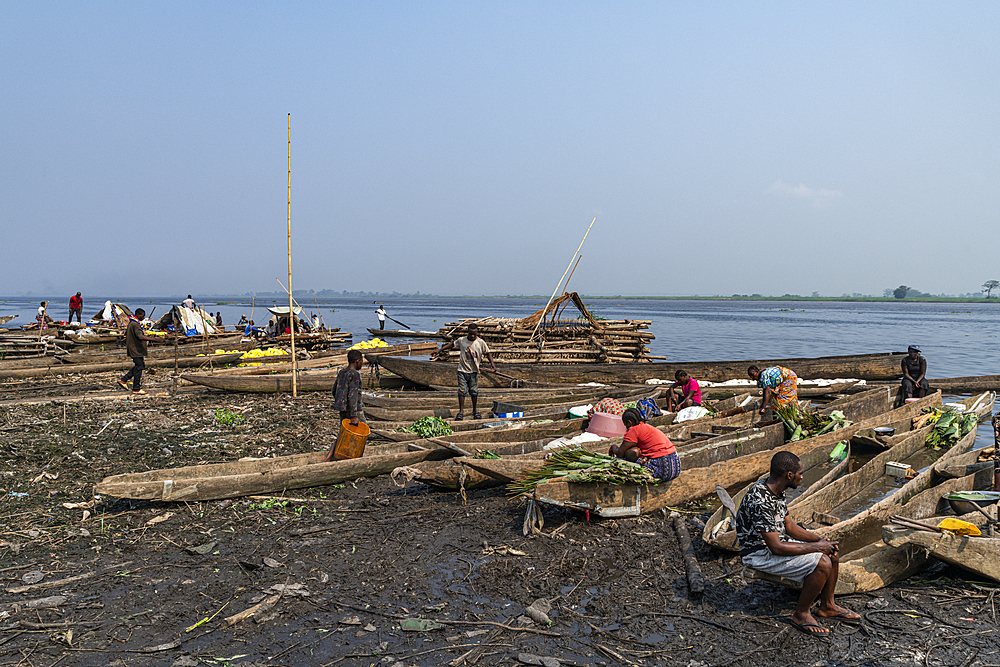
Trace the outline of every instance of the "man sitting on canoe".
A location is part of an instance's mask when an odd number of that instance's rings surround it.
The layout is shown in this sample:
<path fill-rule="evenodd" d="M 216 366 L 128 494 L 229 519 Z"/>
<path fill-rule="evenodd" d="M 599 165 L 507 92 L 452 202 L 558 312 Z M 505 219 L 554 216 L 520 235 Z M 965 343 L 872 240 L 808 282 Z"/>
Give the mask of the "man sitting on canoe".
<path fill-rule="evenodd" d="M 674 412 L 688 407 L 701 405 L 701 391 L 699 383 L 694 379 L 690 377 L 686 371 L 678 369 L 675 373 L 676 382 L 669 387 L 667 395 L 667 411 Z"/>
<path fill-rule="evenodd" d="M 901 360 L 902 380 L 902 389 L 905 399 L 925 397 L 930 386 L 925 376 L 927 367 L 926 359 L 922 356 L 918 345 L 909 345 L 908 350 L 908 355 Z"/>
<path fill-rule="evenodd" d="M 742 563 L 748 567 L 795 581 L 803 587 L 791 622 L 796 628 L 809 634 L 828 634 L 829 630 L 821 626 L 810 611 L 813 602 L 819 597 L 819 606 L 816 615 L 822 618 L 836 618 L 849 621 L 859 621 L 860 615 L 834 603 L 834 594 L 839 572 L 838 543 L 810 532 L 793 521 L 788 512 L 784 496 L 784 490 L 796 488 L 802 481 L 803 467 L 798 457 L 791 452 L 781 451 L 772 456 L 769 477 L 754 484 L 744 497 L 736 514 L 735 523 Z"/>
<path fill-rule="evenodd" d="M 762 370 L 754 364 L 748 368 L 748 376 L 757 382 L 758 387 L 763 389 L 760 414 L 764 414 L 767 409 L 773 402 L 773 407 L 778 408 L 790 403 L 797 403 L 797 375 L 789 369 L 779 366 L 770 367 Z"/>
<path fill-rule="evenodd" d="M 629 461 L 639 463 L 651 471 L 654 477 L 662 481 L 668 481 L 677 477 L 680 471 L 680 463 L 675 447 L 662 431 L 644 422 L 637 408 L 627 408 L 621 418 L 627 430 L 620 445 L 612 445 L 609 450 L 609 455 Z"/>
<path fill-rule="evenodd" d="M 495 364 L 490 350 L 485 341 L 478 337 L 479 329 L 477 324 L 471 323 L 468 327 L 467 335 L 456 340 L 450 341 L 440 349 L 432 354 L 430 358 L 434 359 L 443 353 L 458 346 L 460 359 L 457 374 L 459 411 L 454 420 L 464 420 L 464 406 L 466 393 L 471 397 L 474 419 L 482 419 L 482 415 L 478 410 L 478 374 L 481 361 L 484 355 L 489 359 L 492 372 L 496 372 Z"/>

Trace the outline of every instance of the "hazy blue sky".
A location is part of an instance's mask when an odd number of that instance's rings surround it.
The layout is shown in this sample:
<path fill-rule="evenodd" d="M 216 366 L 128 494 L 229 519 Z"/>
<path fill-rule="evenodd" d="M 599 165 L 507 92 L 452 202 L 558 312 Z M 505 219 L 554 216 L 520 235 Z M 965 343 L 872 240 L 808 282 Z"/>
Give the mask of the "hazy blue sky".
<path fill-rule="evenodd" d="M 1000 275 L 996 246 L 1000 205 L 1000 2 L 863 2 L 824 3 L 564 2 L 159 3 L 6 2 L 0 9 L 0 106 L 4 248 L 0 292 L 149 294 L 272 291 L 286 274 L 287 113 L 292 115 L 293 283 L 298 288 L 467 294 L 550 293 L 593 217 L 598 217 L 570 287 L 589 294 L 875 293 L 902 283 L 933 293 L 971 292 Z"/>

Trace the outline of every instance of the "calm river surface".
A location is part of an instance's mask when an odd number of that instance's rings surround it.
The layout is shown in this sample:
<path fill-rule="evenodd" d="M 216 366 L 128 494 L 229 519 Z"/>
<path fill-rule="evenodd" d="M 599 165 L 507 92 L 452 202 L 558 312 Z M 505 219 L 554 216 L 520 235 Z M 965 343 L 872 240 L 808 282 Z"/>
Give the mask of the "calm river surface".
<path fill-rule="evenodd" d="M 651 320 L 650 331 L 657 337 L 650 344 L 651 352 L 674 361 L 728 360 L 817 356 L 906 350 L 908 344 L 919 344 L 928 362 L 928 375 L 933 378 L 1000 373 L 1000 355 L 996 332 L 1000 327 L 1000 303 L 943 303 L 767 302 L 586 298 L 592 312 L 602 318 Z M 385 300 L 388 314 L 415 329 L 433 330 L 463 317 L 523 317 L 545 306 L 545 298 L 489 298 L 419 297 Z M 372 298 L 348 298 L 301 304 L 307 312 L 320 312 L 327 326 L 354 333 L 355 342 L 369 338 L 366 327 L 378 328 Z M 9 327 L 33 321 L 38 299 L 10 298 L 0 301 L 0 315 L 19 314 Z M 249 299 L 237 305 L 207 299 L 203 305 L 211 312 L 221 312 L 226 324 L 235 324 L 242 313 L 251 316 Z M 115 297 L 118 301 L 162 315 L 170 305 L 165 300 Z M 51 300 L 49 312 L 56 320 L 68 317 L 68 297 Z M 84 317 L 92 315 L 102 307 L 106 297 L 85 298 Z M 273 298 L 255 302 L 252 319 L 261 324 L 268 318 L 261 305 L 273 305 Z M 389 321 L 386 328 L 401 328 Z"/>

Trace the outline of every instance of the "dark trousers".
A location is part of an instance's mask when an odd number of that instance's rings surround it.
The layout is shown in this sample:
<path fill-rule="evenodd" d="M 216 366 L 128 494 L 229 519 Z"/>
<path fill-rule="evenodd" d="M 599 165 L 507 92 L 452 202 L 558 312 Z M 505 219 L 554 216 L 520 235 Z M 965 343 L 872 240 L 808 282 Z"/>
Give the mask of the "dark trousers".
<path fill-rule="evenodd" d="M 132 369 L 122 378 L 122 382 L 127 383 L 130 378 L 133 380 L 133 391 L 139 391 L 141 387 L 141 376 L 145 366 L 144 359 L 143 357 L 132 358 L 134 365 Z"/>
<path fill-rule="evenodd" d="M 380 330 L 384 330 L 385 321 L 384 320 L 380 320 Z"/>
<path fill-rule="evenodd" d="M 82 319 L 81 317 L 82 309 L 75 309 L 71 308 L 69 314 L 69 322 L 72 322 L 75 314 L 78 322 L 82 325 Z"/>

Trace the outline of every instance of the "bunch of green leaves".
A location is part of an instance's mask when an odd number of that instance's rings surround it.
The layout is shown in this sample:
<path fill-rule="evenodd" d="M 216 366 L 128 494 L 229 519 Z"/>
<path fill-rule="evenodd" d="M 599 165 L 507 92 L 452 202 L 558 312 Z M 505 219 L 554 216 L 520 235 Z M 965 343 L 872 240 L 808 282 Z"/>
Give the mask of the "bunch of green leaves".
<path fill-rule="evenodd" d="M 453 434 L 452 430 L 446 421 L 437 417 L 428 416 L 417 419 L 412 425 L 403 428 L 402 431 L 416 433 L 422 438 L 437 437 Z"/>
<path fill-rule="evenodd" d="M 591 452 L 581 447 L 570 447 L 555 450 L 541 469 L 528 473 L 521 479 L 508 485 L 508 490 L 511 495 L 518 495 L 531 492 L 537 484 L 556 479 L 573 482 L 600 482 L 612 484 L 654 484 L 658 481 L 647 468 L 639 464 L 603 454 Z"/>
<path fill-rule="evenodd" d="M 477 452 L 474 458 L 479 459 L 500 459 L 501 457 L 491 450 L 485 449 Z"/>
<path fill-rule="evenodd" d="M 934 423 L 934 427 L 926 440 L 927 446 L 937 449 L 947 449 L 956 444 L 959 440 L 977 427 L 979 418 L 974 413 L 964 414 L 958 412 L 944 409 Z"/>
<path fill-rule="evenodd" d="M 790 443 L 803 439 L 816 436 L 839 429 L 851 424 L 842 412 L 837 410 L 832 411 L 829 415 L 803 410 L 794 403 L 789 403 L 776 409 L 776 413 L 784 424 L 788 432 Z"/>

